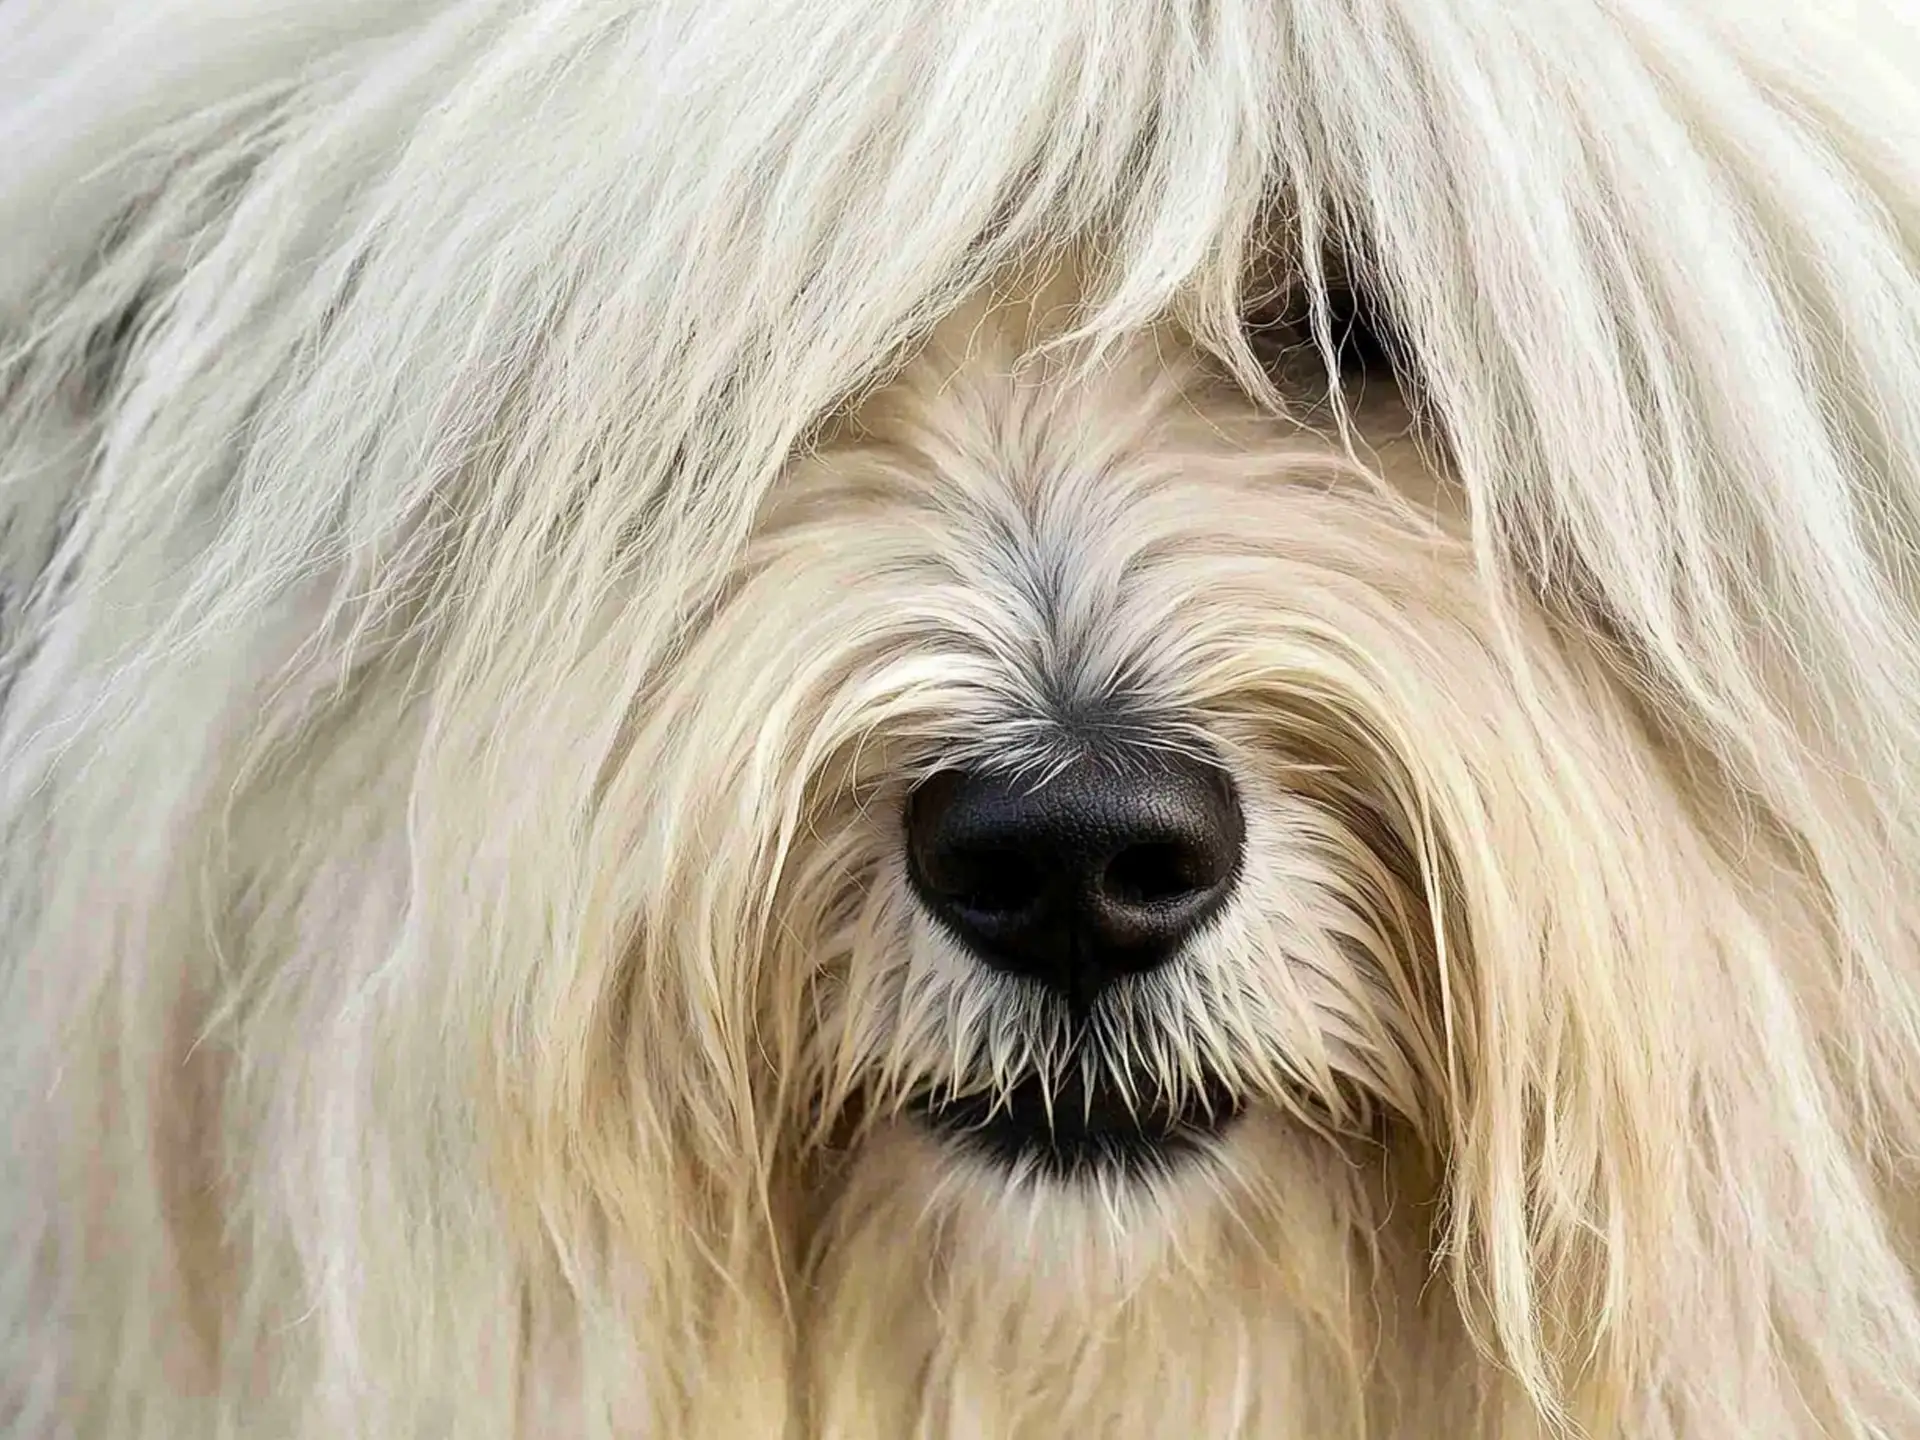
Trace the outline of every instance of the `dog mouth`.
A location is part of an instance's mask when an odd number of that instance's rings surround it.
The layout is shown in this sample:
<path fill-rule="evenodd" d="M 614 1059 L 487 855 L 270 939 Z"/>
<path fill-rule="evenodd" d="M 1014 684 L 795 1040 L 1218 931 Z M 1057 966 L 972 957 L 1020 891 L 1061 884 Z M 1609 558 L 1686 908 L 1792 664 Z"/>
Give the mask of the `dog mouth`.
<path fill-rule="evenodd" d="M 1140 1094 L 1129 1099 L 1116 1084 L 1086 1084 L 1079 1076 L 1048 1087 L 1034 1076 L 1003 1092 L 939 1099 L 923 1096 L 914 1108 L 930 1129 L 1010 1169 L 1033 1169 L 1053 1179 L 1099 1173 L 1131 1176 L 1165 1170 L 1219 1136 L 1240 1116 L 1243 1105 L 1224 1082 L 1211 1078 L 1176 1103 Z"/>

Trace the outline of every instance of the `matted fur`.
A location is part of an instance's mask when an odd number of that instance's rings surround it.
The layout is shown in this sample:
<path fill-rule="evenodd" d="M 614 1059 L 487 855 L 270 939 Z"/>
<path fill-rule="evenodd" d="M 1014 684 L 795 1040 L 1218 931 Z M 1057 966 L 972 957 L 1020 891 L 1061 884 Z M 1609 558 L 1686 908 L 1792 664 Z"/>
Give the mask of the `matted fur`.
<path fill-rule="evenodd" d="M 1909 6 L 1867 0 L 0 0 L 0 1104 L 0 1431 L 24 1437 L 1397 1437 L 1911 1437 L 1920 1422 L 1920 38 Z M 1170 1091 L 1224 1073 L 1249 1108 L 1215 1144 L 1160 1174 L 1067 1181 L 997 1168 L 902 1118 L 913 1094 L 1063 1076 L 1060 1017 L 947 945 L 902 883 L 898 806 L 915 777 L 969 758 L 1049 764 L 1065 714 L 1223 755 L 1245 796 L 1248 858 L 1230 909 L 1173 967 L 1119 992 L 1087 1062 Z M 1336 369 L 1336 282 L 1387 317 L 1399 366 L 1312 409 L 1252 341 L 1249 317 L 1291 305 L 1309 350 Z"/>

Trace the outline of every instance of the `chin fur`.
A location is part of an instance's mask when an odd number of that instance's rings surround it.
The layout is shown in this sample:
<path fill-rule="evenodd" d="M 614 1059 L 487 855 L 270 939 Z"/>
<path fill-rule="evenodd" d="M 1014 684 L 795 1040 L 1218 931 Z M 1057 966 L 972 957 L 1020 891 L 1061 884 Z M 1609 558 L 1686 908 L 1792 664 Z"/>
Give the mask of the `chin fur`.
<path fill-rule="evenodd" d="M 465 0 L 0 0 L 0 833 L 0 1432 L 30 1440 L 776 1436 L 825 1440 L 1216 1436 L 1264 1440 L 1864 1440 L 1920 1434 L 1920 173 L 1920 36 L 1888 1 L 1215 0 L 1211 3 Z M 1069 774 L 1134 795 L 1180 765 L 1220 775 L 1232 863 L 1151 964 L 1015 963 L 914 859 L 913 803 L 938 776 L 984 776 L 1030 797 Z"/>

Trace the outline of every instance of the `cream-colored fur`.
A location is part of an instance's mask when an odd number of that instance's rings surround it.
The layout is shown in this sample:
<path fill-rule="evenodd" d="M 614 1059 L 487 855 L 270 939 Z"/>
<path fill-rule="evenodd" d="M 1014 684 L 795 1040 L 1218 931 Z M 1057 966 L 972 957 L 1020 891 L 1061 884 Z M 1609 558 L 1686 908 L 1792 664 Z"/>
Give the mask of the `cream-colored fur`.
<path fill-rule="evenodd" d="M 0 1432 L 10 1437 L 1168 1437 L 1789 1440 L 1920 1436 L 1920 32 L 1881 0 L 861 0 L 0 1 L 0 1107 Z M 982 759 L 1046 767 L 1066 717 L 1122 717 L 1151 744 L 1219 754 L 1243 796 L 1247 852 L 1230 904 L 1171 965 L 1116 990 L 1069 1061 L 1063 1016 L 942 938 L 903 879 L 901 804 L 918 777 Z M 911 1118 L 915 1096 L 1062 1080 L 1069 1063 L 1171 1092 L 1224 1076 L 1246 1113 L 1164 1172 L 1066 1179 L 995 1164 Z M 1329 386 L 1343 286 L 1385 318 L 1399 363 Z M 1291 306 L 1280 358 L 1251 321 Z"/>

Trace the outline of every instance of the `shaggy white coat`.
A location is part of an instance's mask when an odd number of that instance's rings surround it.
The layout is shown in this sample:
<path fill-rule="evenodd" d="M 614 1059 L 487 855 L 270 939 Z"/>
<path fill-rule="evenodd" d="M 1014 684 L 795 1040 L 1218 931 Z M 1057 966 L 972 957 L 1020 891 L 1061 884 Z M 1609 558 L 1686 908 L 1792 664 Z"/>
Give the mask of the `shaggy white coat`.
<path fill-rule="evenodd" d="M 0 1271 L 0 1432 L 26 1440 L 1159 1436 L 1891 1440 L 1920 1435 L 1920 24 L 1890 0 L 0 0 Z M 900 880 L 898 805 L 917 776 L 982 755 L 1046 762 L 1050 716 L 1125 702 L 1162 745 L 1206 744 L 1231 763 L 1248 810 L 1247 871 L 1223 920 L 1170 969 L 1118 995 L 1090 1063 L 1176 1091 L 1207 1071 L 1231 1077 L 1249 1113 L 1205 1153 L 1159 1177 L 1068 1184 L 987 1166 L 902 1118 L 908 1096 L 1060 1071 L 1059 1017 L 940 941 Z M 1381 376 L 1312 410 L 1249 344 L 1248 315 L 1289 299 L 1330 365 L 1336 280 L 1389 315 L 1419 434 Z"/>

